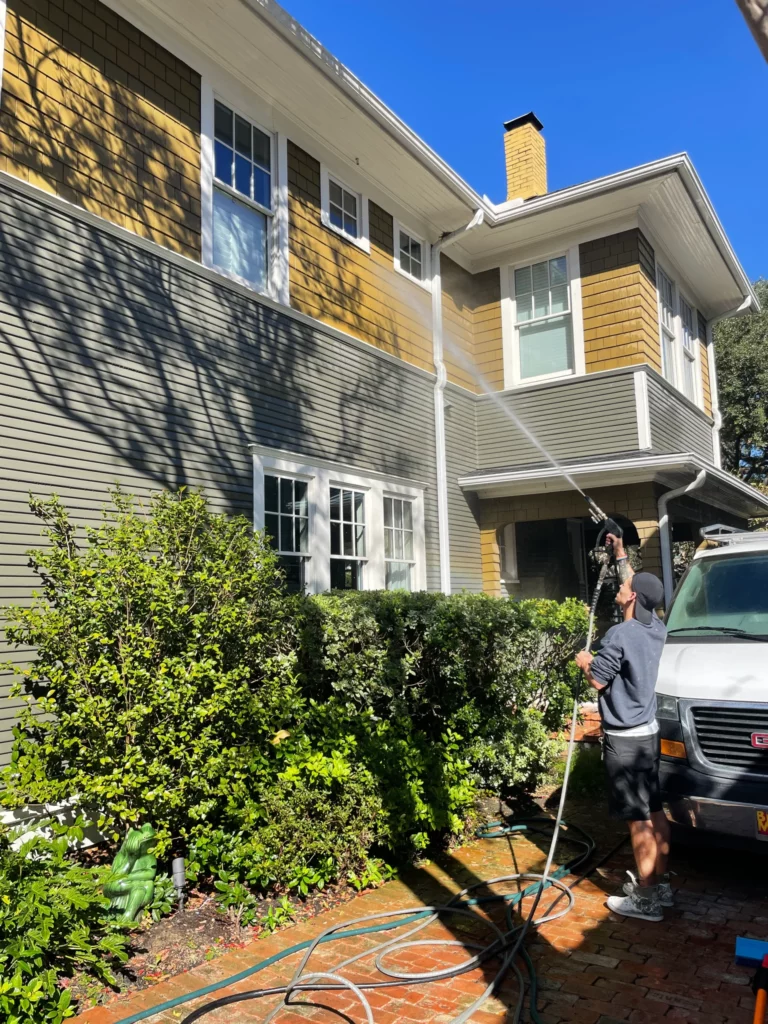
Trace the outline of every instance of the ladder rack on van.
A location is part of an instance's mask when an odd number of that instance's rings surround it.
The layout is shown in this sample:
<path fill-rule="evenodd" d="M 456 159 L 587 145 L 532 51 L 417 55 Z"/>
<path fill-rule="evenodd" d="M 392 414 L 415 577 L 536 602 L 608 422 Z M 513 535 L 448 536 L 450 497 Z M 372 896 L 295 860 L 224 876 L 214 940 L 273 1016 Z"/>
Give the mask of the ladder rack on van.
<path fill-rule="evenodd" d="M 747 543 L 758 541 L 766 542 L 768 536 L 765 531 L 752 532 L 743 530 L 723 524 L 714 524 L 700 529 L 700 535 L 708 546 L 720 546 Z"/>

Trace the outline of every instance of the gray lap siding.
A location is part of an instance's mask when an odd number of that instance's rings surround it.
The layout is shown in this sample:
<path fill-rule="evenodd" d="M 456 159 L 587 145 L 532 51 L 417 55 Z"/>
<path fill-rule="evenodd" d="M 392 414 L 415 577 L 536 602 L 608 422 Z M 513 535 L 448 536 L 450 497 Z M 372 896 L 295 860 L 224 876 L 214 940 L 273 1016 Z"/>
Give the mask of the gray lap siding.
<path fill-rule="evenodd" d="M 426 483 L 425 526 L 429 587 L 439 586 L 432 376 L 368 347 L 283 312 L 206 273 L 96 226 L 88 219 L 0 182 L 0 524 L 0 605 L 29 602 L 35 582 L 25 551 L 40 543 L 39 523 L 28 510 L 28 494 L 60 494 L 78 523 L 96 522 L 109 487 L 117 483 L 143 499 L 157 489 L 202 486 L 217 509 L 252 515 L 251 442 Z M 7 760 L 16 703 L 6 700 L 11 676 L 0 676 L 0 761 Z M 29 654 L 13 652 L 16 662 Z"/>

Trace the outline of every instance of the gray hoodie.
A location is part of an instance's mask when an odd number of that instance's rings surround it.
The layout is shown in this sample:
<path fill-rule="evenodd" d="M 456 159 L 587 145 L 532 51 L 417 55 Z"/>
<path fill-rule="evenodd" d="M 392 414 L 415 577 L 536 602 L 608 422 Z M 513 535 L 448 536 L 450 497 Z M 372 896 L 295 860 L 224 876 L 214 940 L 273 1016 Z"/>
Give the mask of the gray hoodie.
<path fill-rule="evenodd" d="M 654 722 L 656 713 L 655 689 L 660 659 L 666 636 L 666 629 L 661 619 L 654 615 L 650 624 L 646 625 L 633 618 L 611 627 L 605 635 L 591 665 L 591 672 L 595 680 L 606 685 L 599 692 L 598 703 L 604 727 L 610 730 L 627 729 Z"/>

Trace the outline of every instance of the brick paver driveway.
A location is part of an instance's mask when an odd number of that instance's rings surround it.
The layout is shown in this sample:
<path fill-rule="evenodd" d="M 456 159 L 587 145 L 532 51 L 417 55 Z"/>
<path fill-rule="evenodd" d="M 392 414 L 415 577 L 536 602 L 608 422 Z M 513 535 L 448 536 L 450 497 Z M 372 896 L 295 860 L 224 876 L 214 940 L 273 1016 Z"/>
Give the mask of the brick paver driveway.
<path fill-rule="evenodd" d="M 606 911 L 604 895 L 617 890 L 630 859 L 627 846 L 578 888 L 576 906 L 565 919 L 543 926 L 527 944 L 541 977 L 540 1014 L 543 1024 L 613 1024 L 687 1020 L 699 1024 L 751 1024 L 752 996 L 748 986 L 749 972 L 733 965 L 734 939 L 740 933 L 768 939 L 768 857 L 706 848 L 680 848 L 675 861 L 681 890 L 677 907 L 659 924 L 622 920 Z M 81 1024 L 116 1024 L 129 1015 L 238 972 L 284 948 L 314 936 L 333 923 L 382 910 L 448 900 L 454 892 L 478 880 L 518 870 L 537 870 L 544 864 L 541 845 L 523 837 L 513 842 L 489 839 L 468 846 L 338 908 L 301 925 L 289 928 L 165 983 L 81 1015 Z M 369 996 L 377 1024 L 446 1024 L 481 993 L 495 972 L 495 962 L 454 980 L 371 992 Z M 284 1009 L 275 1024 L 366 1020 L 361 1007 L 350 993 L 323 993 L 324 1009 Z M 571 818 L 593 832 L 599 851 L 608 851 L 621 834 L 592 803 L 571 806 Z M 274 998 L 240 1003 L 205 1016 L 205 1024 L 251 1024 L 264 1019 L 276 1002 Z M 423 947 L 391 959 L 409 970 L 429 970 L 466 958 L 466 950 Z M 473 1024 L 491 1024 L 512 1019 L 518 985 L 510 975 L 499 992 L 472 1017 Z M 319 948 L 313 960 L 316 970 L 328 970 L 345 957 L 382 939 L 346 940 Z M 295 957 L 216 995 L 285 983 L 299 959 Z M 456 919 L 432 926 L 419 937 L 468 939 L 468 928 Z M 200 1002 L 147 1018 L 153 1024 L 178 1024 Z M 351 980 L 373 978 L 375 969 L 364 961 L 350 969 Z"/>

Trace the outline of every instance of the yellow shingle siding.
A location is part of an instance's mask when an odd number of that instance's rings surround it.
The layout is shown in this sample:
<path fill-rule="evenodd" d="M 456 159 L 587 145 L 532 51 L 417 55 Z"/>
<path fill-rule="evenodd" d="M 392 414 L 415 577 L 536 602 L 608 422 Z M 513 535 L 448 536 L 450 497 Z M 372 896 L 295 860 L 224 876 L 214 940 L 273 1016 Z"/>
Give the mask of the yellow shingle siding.
<path fill-rule="evenodd" d="M 507 187 L 507 200 L 518 198 L 526 199 L 547 193 L 547 175 L 545 141 L 542 135 L 532 123 L 525 123 L 506 132 L 504 138 Z"/>
<path fill-rule="evenodd" d="M 661 359 L 653 250 L 638 228 L 591 241 L 580 246 L 580 263 L 586 371 L 591 372 L 646 362 L 661 373 Z"/>
<path fill-rule="evenodd" d="M 8 0 L 0 122 L 0 168 L 171 249 L 199 260 L 201 245 L 200 176 L 200 80 L 196 73 L 97 0 Z"/>
<path fill-rule="evenodd" d="M 502 333 L 499 270 L 495 269 L 472 275 L 444 254 L 441 264 L 443 299 L 445 363 L 450 380 L 477 393 L 482 390 L 471 370 L 477 368 L 493 390 L 503 389 Z"/>
<path fill-rule="evenodd" d="M 702 380 L 702 390 L 704 411 L 711 416 L 712 414 L 712 399 L 709 366 L 709 349 L 707 341 L 707 325 L 705 319 L 698 313 L 697 320 Z"/>

